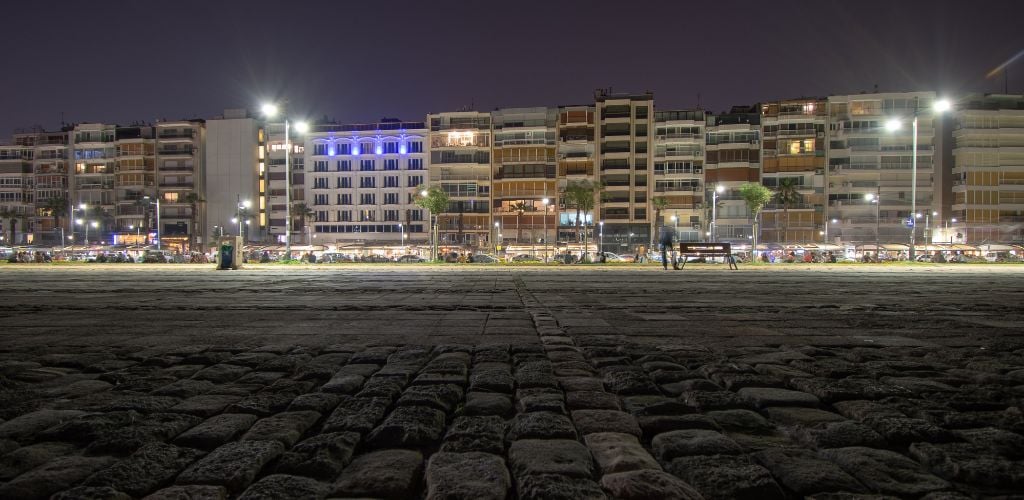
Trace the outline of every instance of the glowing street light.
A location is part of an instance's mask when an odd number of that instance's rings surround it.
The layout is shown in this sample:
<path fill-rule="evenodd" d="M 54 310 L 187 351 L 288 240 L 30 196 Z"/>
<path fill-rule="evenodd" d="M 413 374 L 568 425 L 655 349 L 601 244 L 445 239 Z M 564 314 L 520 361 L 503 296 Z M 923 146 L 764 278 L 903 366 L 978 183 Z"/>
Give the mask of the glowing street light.
<path fill-rule="evenodd" d="M 917 176 L 918 142 L 918 129 L 919 99 L 915 96 L 912 125 L 912 164 L 911 181 L 912 185 L 911 198 L 911 214 L 917 214 L 916 206 Z M 912 263 L 916 258 L 916 234 L 917 228 L 916 222 L 912 216 L 909 220 L 910 230 L 910 238 L 909 257 Z M 952 103 L 947 99 L 939 99 L 933 103 L 932 109 L 935 114 L 940 114 L 952 109 Z M 902 126 L 900 119 L 891 119 L 886 122 L 886 129 L 892 132 L 898 131 Z"/>
<path fill-rule="evenodd" d="M 547 262 L 548 260 L 548 248 L 547 227 L 548 207 L 550 203 L 550 199 L 546 197 L 542 199 L 542 204 L 544 208 L 544 215 L 543 219 L 544 229 L 544 234 L 543 238 L 544 242 L 544 261 Z"/>
<path fill-rule="evenodd" d="M 285 194 L 286 225 L 285 238 L 285 259 L 291 259 L 291 229 L 292 225 L 291 214 L 291 176 L 290 155 L 292 147 L 289 135 L 291 123 L 287 115 L 284 119 L 285 131 L 285 181 L 286 185 Z M 279 107 L 273 103 L 266 103 L 261 106 L 261 110 L 266 118 L 271 119 L 278 115 L 279 111 Z M 309 128 L 307 123 L 300 121 L 295 124 L 296 131 L 300 133 L 305 133 Z"/>
<path fill-rule="evenodd" d="M 712 192 L 713 199 L 712 204 L 712 220 L 710 229 L 709 234 L 711 241 L 715 241 L 716 237 L 716 230 L 717 208 L 717 200 L 718 194 L 725 192 L 725 187 L 721 185 L 717 185 L 715 189 Z"/>

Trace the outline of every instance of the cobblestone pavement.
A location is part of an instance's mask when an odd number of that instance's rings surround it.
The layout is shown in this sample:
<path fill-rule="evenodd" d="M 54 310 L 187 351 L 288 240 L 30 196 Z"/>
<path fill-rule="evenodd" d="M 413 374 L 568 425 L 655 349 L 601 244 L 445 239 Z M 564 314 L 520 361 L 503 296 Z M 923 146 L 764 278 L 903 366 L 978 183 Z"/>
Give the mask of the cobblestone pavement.
<path fill-rule="evenodd" d="M 270 267 L 219 273 L 202 266 L 107 266 L 88 267 L 4 266 L 0 277 L 0 499 L 338 498 L 758 498 L 958 498 L 1019 495 L 1024 488 L 1024 266 L 845 266 L 749 268 L 731 272 L 712 266 L 679 272 L 623 267 L 568 269 L 409 266 Z"/>

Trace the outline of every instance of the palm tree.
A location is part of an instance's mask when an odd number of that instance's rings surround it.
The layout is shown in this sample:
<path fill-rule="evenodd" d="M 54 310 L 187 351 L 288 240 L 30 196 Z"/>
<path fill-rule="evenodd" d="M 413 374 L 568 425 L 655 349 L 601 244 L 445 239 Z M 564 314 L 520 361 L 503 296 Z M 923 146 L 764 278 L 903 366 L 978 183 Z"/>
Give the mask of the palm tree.
<path fill-rule="evenodd" d="M 293 208 L 292 213 L 297 215 L 299 219 L 299 227 L 304 230 L 308 221 L 314 218 L 315 214 L 314 210 L 311 208 L 304 202 L 293 203 Z M 307 244 L 312 244 L 312 241 L 307 241 Z"/>
<path fill-rule="evenodd" d="M 198 204 L 205 201 L 197 193 L 191 192 L 183 197 L 182 201 L 190 206 L 190 217 L 189 240 L 189 251 L 191 251 L 195 238 L 195 229 L 197 226 L 197 210 Z"/>
<path fill-rule="evenodd" d="M 511 210 L 517 213 L 517 235 L 516 242 L 521 244 L 521 217 L 525 212 L 530 211 L 532 212 L 536 210 L 534 206 L 530 204 L 525 203 L 525 201 L 521 201 L 515 203 L 510 206 Z"/>
<path fill-rule="evenodd" d="M 658 234 L 659 226 L 664 224 L 661 218 L 661 212 L 669 206 L 669 201 L 666 197 L 660 196 L 652 198 L 652 204 L 655 210 L 655 216 L 651 224 L 652 227 L 651 232 L 651 248 L 655 248 L 654 244 L 655 242 L 655 235 Z"/>
<path fill-rule="evenodd" d="M 422 185 L 417 188 L 418 194 L 415 200 L 416 205 L 429 211 L 431 219 L 431 238 L 432 242 L 431 253 L 432 260 L 437 260 L 438 256 L 437 220 L 438 214 L 442 213 L 448 209 L 450 198 L 440 187 L 434 187 L 428 188 Z"/>
<path fill-rule="evenodd" d="M 603 187 L 600 183 L 593 183 L 587 180 L 569 182 L 566 187 L 565 195 L 568 202 L 576 207 L 576 220 L 577 228 L 579 228 L 581 223 L 580 218 L 580 213 L 584 213 L 584 221 L 583 240 L 584 250 L 583 261 L 587 260 L 587 234 L 585 226 L 585 215 L 593 210 L 596 203 L 595 196 L 602 191 Z"/>
<path fill-rule="evenodd" d="M 753 244 L 751 252 L 751 257 L 756 256 L 756 249 L 758 242 L 758 217 L 766 204 L 772 199 L 772 191 L 759 183 L 747 183 L 740 186 L 739 191 L 747 206 L 751 213 L 753 221 L 752 228 Z"/>
<path fill-rule="evenodd" d="M 798 185 L 795 178 L 780 178 L 777 189 L 774 194 L 774 197 L 777 202 L 783 205 L 785 218 L 782 235 L 780 241 L 788 241 L 788 234 L 789 216 L 788 211 L 791 206 L 800 202 L 802 196 L 798 190 Z"/>
<path fill-rule="evenodd" d="M 48 198 L 45 203 L 44 208 L 54 220 L 53 228 L 56 231 L 60 226 L 61 217 L 69 210 L 69 200 L 65 197 L 61 196 L 57 197 Z"/>

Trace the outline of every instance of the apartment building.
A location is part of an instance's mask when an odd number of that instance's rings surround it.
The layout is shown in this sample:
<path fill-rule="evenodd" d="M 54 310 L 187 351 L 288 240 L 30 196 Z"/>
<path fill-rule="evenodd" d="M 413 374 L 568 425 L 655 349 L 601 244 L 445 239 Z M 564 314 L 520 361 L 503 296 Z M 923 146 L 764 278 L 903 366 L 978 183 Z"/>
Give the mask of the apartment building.
<path fill-rule="evenodd" d="M 285 123 L 265 123 L 264 127 L 266 144 L 266 171 L 265 175 L 266 187 L 264 198 L 259 205 L 265 210 L 267 222 L 266 231 L 268 240 L 284 243 L 289 202 L 293 205 L 307 203 L 305 193 L 305 155 L 304 137 L 293 125 L 288 132 L 289 145 L 285 143 Z M 298 243 L 301 231 L 296 228 L 297 214 L 292 210 L 291 241 Z M 285 152 L 290 147 L 288 162 L 290 169 L 290 175 L 286 174 L 285 166 L 286 162 Z"/>
<path fill-rule="evenodd" d="M 706 113 L 702 110 L 656 111 L 655 118 L 653 180 L 653 196 L 651 200 L 650 213 L 656 212 L 656 204 L 660 197 L 664 199 L 665 207 L 661 212 L 661 220 L 653 220 L 655 226 L 662 224 L 672 227 L 678 241 L 701 241 L 702 213 L 702 192 L 704 184 L 704 164 Z"/>
<path fill-rule="evenodd" d="M 114 223 L 110 230 L 117 235 L 117 242 L 122 244 L 143 245 L 150 241 L 150 234 L 156 235 L 155 199 L 158 193 L 156 166 L 156 141 L 153 127 L 149 126 L 116 127 L 113 195 L 115 206 L 113 213 Z M 85 219 L 89 219 L 91 214 L 86 214 Z"/>
<path fill-rule="evenodd" d="M 495 229 L 491 215 L 491 117 L 489 113 L 470 111 L 433 113 L 427 116 L 429 127 L 429 183 L 444 190 L 451 200 L 447 212 L 438 215 L 439 244 L 444 245 L 483 248 L 492 246 L 492 242 L 496 242 L 501 229 Z"/>
<path fill-rule="evenodd" d="M 604 187 L 597 203 L 598 221 L 603 221 L 604 242 L 609 251 L 619 250 L 625 253 L 633 253 L 641 246 L 649 248 L 653 240 L 651 224 L 654 215 L 649 209 L 652 189 L 653 165 L 652 144 L 655 112 L 653 94 L 649 92 L 638 94 L 616 94 L 606 90 L 598 90 L 595 94 L 595 162 L 599 167 L 596 180 Z M 593 214 L 586 214 L 586 224 L 592 231 L 595 222 Z M 592 232 L 589 241 L 594 241 Z"/>
<path fill-rule="evenodd" d="M 67 227 L 68 213 L 66 209 L 68 153 L 68 135 L 66 131 L 49 132 L 41 130 L 29 132 L 15 134 L 13 143 L 31 150 L 25 152 L 30 155 L 31 167 L 30 193 L 27 193 L 26 199 L 32 199 L 34 203 L 33 212 L 27 221 L 27 227 L 31 229 L 31 235 L 26 235 L 26 240 L 35 243 L 44 243 L 61 244 L 62 228 Z"/>
<path fill-rule="evenodd" d="M 208 242 L 203 199 L 206 128 L 204 120 L 159 121 L 155 126 L 156 132 L 157 167 L 157 186 L 161 199 L 161 221 L 160 234 L 163 245 L 184 251 L 202 249 L 204 242 Z"/>
<path fill-rule="evenodd" d="M 935 92 L 909 92 L 905 93 L 882 93 L 833 96 L 828 97 L 829 117 L 827 185 L 829 234 L 841 237 L 843 242 L 909 244 L 910 230 L 905 223 L 911 214 L 912 176 L 911 168 L 915 153 L 917 157 L 916 209 L 920 214 L 938 211 L 934 189 L 941 167 L 936 165 L 935 144 L 935 116 L 931 111 L 935 96 Z M 916 112 L 918 116 L 918 149 L 914 152 L 911 122 Z M 903 125 L 897 130 L 890 130 L 885 124 L 898 119 Z M 923 241 L 923 226 L 917 226 L 917 241 Z"/>
<path fill-rule="evenodd" d="M 948 212 L 944 205 L 934 219 L 928 239 L 934 241 L 975 244 L 1024 241 L 1024 95 L 966 95 L 956 104 L 952 119 L 952 198 Z"/>
<path fill-rule="evenodd" d="M 551 235 L 553 246 L 563 242 L 579 243 L 580 232 L 577 223 L 575 209 L 566 203 L 564 193 L 569 182 L 587 181 L 595 184 L 597 180 L 595 168 L 596 155 L 595 144 L 595 107 L 590 105 L 559 106 L 556 128 L 557 136 L 556 158 L 558 171 L 556 181 L 557 197 L 552 199 L 552 209 L 556 218 L 557 233 Z M 602 226 L 598 220 L 598 231 L 599 239 Z"/>
<path fill-rule="evenodd" d="M 424 122 L 405 122 L 398 120 L 386 120 L 378 123 L 341 125 L 329 124 L 316 125 L 305 137 L 305 205 L 311 214 L 298 213 L 296 231 L 304 231 L 299 241 L 342 246 L 348 245 L 389 246 L 412 244 L 420 245 L 429 240 L 427 212 L 414 203 L 419 187 L 428 183 L 426 143 L 429 137 Z"/>
<path fill-rule="evenodd" d="M 826 131 L 828 124 L 827 99 L 792 99 L 761 104 L 762 161 L 761 184 L 777 192 L 782 185 L 784 191 L 797 194 L 788 204 L 775 199 L 763 209 L 760 229 L 762 241 L 783 243 L 790 242 L 824 242 L 826 221 L 825 172 L 827 142 Z"/>
<path fill-rule="evenodd" d="M 116 213 L 115 172 L 117 149 L 117 126 L 112 124 L 92 123 L 82 123 L 74 126 L 70 134 L 69 146 L 71 159 L 74 163 L 69 180 L 69 205 L 75 242 L 106 242 L 113 230 L 114 213 Z"/>
<path fill-rule="evenodd" d="M 0 234 L 3 238 L 0 246 L 30 243 L 33 241 L 32 227 L 33 217 L 35 213 L 32 165 L 33 148 L 24 144 L 0 145 Z"/>
<path fill-rule="evenodd" d="M 749 244 L 752 240 L 753 222 L 748 208 L 739 193 L 739 187 L 748 182 L 760 182 L 761 162 L 761 140 L 760 111 L 757 107 L 735 106 L 727 113 L 708 115 L 706 121 L 704 174 L 705 182 L 701 190 L 702 230 L 705 240 L 724 241 Z"/>
<path fill-rule="evenodd" d="M 267 223 L 266 204 L 266 153 L 265 136 L 260 121 L 250 116 L 246 109 L 228 109 L 220 116 L 206 121 L 205 167 L 202 175 L 205 192 L 201 194 L 206 224 L 200 227 L 208 233 L 211 243 L 218 236 L 238 233 L 239 226 L 231 221 L 237 217 L 239 201 L 250 201 L 252 216 L 246 232 L 246 241 L 262 241 Z"/>
<path fill-rule="evenodd" d="M 514 253 L 545 248 L 545 241 L 552 245 L 557 231 L 557 208 L 559 200 L 557 185 L 556 138 L 558 112 L 557 108 L 514 108 L 497 110 L 491 113 L 493 136 L 491 155 L 491 189 L 492 213 L 502 246 L 509 247 Z"/>

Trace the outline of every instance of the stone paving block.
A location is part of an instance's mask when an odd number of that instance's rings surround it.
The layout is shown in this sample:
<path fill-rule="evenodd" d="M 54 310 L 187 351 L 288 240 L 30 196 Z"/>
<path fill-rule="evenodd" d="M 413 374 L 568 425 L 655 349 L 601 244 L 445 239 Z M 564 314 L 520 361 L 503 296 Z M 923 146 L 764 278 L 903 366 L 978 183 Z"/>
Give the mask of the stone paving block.
<path fill-rule="evenodd" d="M 175 477 L 190 464 L 204 455 L 203 451 L 160 443 L 152 443 L 141 448 L 129 457 L 93 474 L 82 484 L 86 486 L 109 487 L 129 494 L 136 497 L 141 497 L 171 483 Z"/>
<path fill-rule="evenodd" d="M 235 380 L 235 382 L 242 384 L 253 384 L 267 386 L 287 375 L 287 372 L 275 371 L 251 371 Z"/>
<path fill-rule="evenodd" d="M 747 457 L 726 455 L 712 455 L 710 456 L 693 456 L 677 458 L 667 465 L 666 470 L 695 488 L 705 499 L 732 499 L 771 500 L 787 498 L 767 469 L 753 463 Z"/>
<path fill-rule="evenodd" d="M 673 500 L 703 500 L 702 496 L 690 485 L 672 475 L 658 469 L 644 469 L 606 474 L 601 479 L 600 485 L 612 498 L 624 500 L 646 500 L 650 499 Z"/>
<path fill-rule="evenodd" d="M 684 415 L 664 415 L 642 416 L 636 419 L 641 428 L 645 441 L 648 441 L 658 434 L 675 430 L 698 429 L 719 431 L 723 429 L 711 418 L 702 414 L 688 414 Z"/>
<path fill-rule="evenodd" d="M 999 429 L 988 427 L 989 428 L 969 429 L 955 431 L 954 434 L 957 438 L 981 447 L 1006 458 L 1015 459 L 1024 459 L 1024 436 L 1011 432 Z"/>
<path fill-rule="evenodd" d="M 513 406 L 511 397 L 503 394 L 480 392 L 467 392 L 465 403 L 461 411 L 466 415 L 476 416 L 495 415 L 506 415 L 512 411 Z"/>
<path fill-rule="evenodd" d="M 87 414 L 87 412 L 76 410 L 38 410 L 17 417 L 0 424 L 0 438 L 6 438 L 18 441 L 24 441 L 33 437 L 39 432 L 72 420 Z"/>
<path fill-rule="evenodd" d="M 249 413 L 262 417 L 266 417 L 286 410 L 293 400 L 295 399 L 296 395 L 289 392 L 271 393 L 273 392 L 262 392 L 250 395 L 233 404 L 229 405 L 225 411 L 232 413 Z"/>
<path fill-rule="evenodd" d="M 187 398 L 180 403 L 169 408 L 168 411 L 175 412 L 184 413 L 201 417 L 208 417 L 222 412 L 225 408 L 241 399 L 241 396 L 217 395 L 200 395 Z"/>
<path fill-rule="evenodd" d="M 326 382 L 320 389 L 322 392 L 345 394 L 353 394 L 359 391 L 367 379 L 363 376 L 358 374 L 346 373 L 339 373 Z"/>
<path fill-rule="evenodd" d="M 558 382 L 561 388 L 566 392 L 585 391 L 591 391 L 604 392 L 604 386 L 602 380 L 594 377 L 580 376 L 572 377 L 559 377 Z"/>
<path fill-rule="evenodd" d="M 563 415 L 549 412 L 532 412 L 518 414 L 513 418 L 505 440 L 512 441 L 526 439 L 577 439 L 577 434 L 575 428 L 569 418 Z"/>
<path fill-rule="evenodd" d="M 265 465 L 276 458 L 284 451 L 284 447 L 277 441 L 238 441 L 222 445 L 205 457 L 194 463 L 177 477 L 176 483 L 180 485 L 206 485 L 223 486 L 230 492 L 239 492 L 245 489 L 256 477 Z"/>
<path fill-rule="evenodd" d="M 515 391 L 517 412 L 522 413 L 537 411 L 544 411 L 563 414 L 566 414 L 564 395 L 556 389 L 550 388 L 529 388 Z"/>
<path fill-rule="evenodd" d="M 790 433 L 793 438 L 811 447 L 822 449 L 829 448 L 841 448 L 858 446 L 882 448 L 885 444 L 883 438 L 871 428 L 857 422 L 849 421 L 826 423 L 818 428 L 804 428 L 794 429 Z"/>
<path fill-rule="evenodd" d="M 278 441 L 287 449 L 296 443 L 308 429 L 312 427 L 322 417 L 319 413 L 312 411 L 300 411 L 296 412 L 284 412 L 258 420 L 240 440 L 247 441 Z"/>
<path fill-rule="evenodd" d="M 184 446 L 206 450 L 210 450 L 218 447 L 225 443 L 234 439 L 249 429 L 256 421 L 258 417 L 250 414 L 222 414 L 210 418 L 174 438 L 174 443 Z"/>
<path fill-rule="evenodd" d="M 394 449 L 373 452 L 357 456 L 349 466 L 345 468 L 338 480 L 333 484 L 331 496 L 352 498 L 358 497 L 397 499 L 412 498 L 418 489 L 423 469 L 423 456 L 415 451 Z"/>
<path fill-rule="evenodd" d="M 592 479 L 571 477 L 557 474 L 536 474 L 516 477 L 517 492 L 519 500 L 605 500 L 607 497 L 598 485 Z"/>
<path fill-rule="evenodd" d="M 664 432 L 653 437 L 651 447 L 658 459 L 665 463 L 679 457 L 701 455 L 735 455 L 743 452 L 742 447 L 728 437 L 716 431 L 695 429 Z"/>
<path fill-rule="evenodd" d="M 876 418 L 872 417 L 864 420 L 864 424 L 869 426 L 881 435 L 887 442 L 898 445 L 906 445 L 917 441 L 940 442 L 946 442 L 953 439 L 952 434 L 945 429 L 938 427 L 923 419 L 886 417 Z"/>
<path fill-rule="evenodd" d="M 746 409 L 754 409 L 753 405 L 749 400 L 742 398 L 736 393 L 729 391 L 712 391 L 695 390 L 683 392 L 678 399 L 687 406 L 702 412 L 721 410 Z"/>
<path fill-rule="evenodd" d="M 776 448 L 760 451 L 752 455 L 755 460 L 770 471 L 781 484 L 800 495 L 804 496 L 816 493 L 835 491 L 843 491 L 857 493 L 865 493 L 864 488 L 851 476 L 834 464 L 820 458 L 811 451 L 798 449 L 780 449 Z"/>
<path fill-rule="evenodd" d="M 584 435 L 599 432 L 614 432 L 628 434 L 638 437 L 642 435 L 641 430 L 635 418 L 631 415 L 622 411 L 610 410 L 576 410 L 572 412 L 572 420 L 580 433 Z"/>
<path fill-rule="evenodd" d="M 465 387 L 468 379 L 468 375 L 464 373 L 441 373 L 428 372 L 424 373 L 421 373 L 411 382 L 415 385 L 440 384 L 454 384 Z"/>
<path fill-rule="evenodd" d="M 793 389 L 812 394 L 825 403 L 834 403 L 839 401 L 869 399 L 874 400 L 897 396 L 913 396 L 911 392 L 903 388 L 879 382 L 873 379 L 857 378 L 851 378 L 837 379 L 817 377 L 813 378 L 795 378 L 790 380 L 788 385 Z"/>
<path fill-rule="evenodd" d="M 80 486 L 59 492 L 51 496 L 49 500 L 131 500 L 133 497 L 123 492 L 118 491 L 113 488 L 105 487 Z"/>
<path fill-rule="evenodd" d="M 77 448 L 74 444 L 62 442 L 42 442 L 18 448 L 0 456 L 0 482 L 13 479 L 19 475 L 62 456 L 74 454 Z"/>
<path fill-rule="evenodd" d="M 94 457 L 76 456 L 63 456 L 50 461 L 18 476 L 5 484 L 0 485 L 0 498 L 24 500 L 47 499 L 53 494 L 71 487 L 88 477 L 98 470 L 105 468 L 115 462 L 115 458 L 103 456 Z"/>
<path fill-rule="evenodd" d="M 225 363 L 221 363 L 202 369 L 191 377 L 198 380 L 206 380 L 215 383 L 221 383 L 233 381 L 252 370 L 250 367 L 243 366 Z"/>
<path fill-rule="evenodd" d="M 309 478 L 280 474 L 274 474 L 265 477 L 250 486 L 239 496 L 237 500 L 275 500 L 286 498 L 300 500 L 319 500 L 324 498 L 329 489 L 328 485 Z"/>
<path fill-rule="evenodd" d="M 216 388 L 216 384 L 207 380 L 181 379 L 162 386 L 154 390 L 151 394 L 159 396 L 169 396 L 183 398 L 188 398 L 206 393 Z"/>
<path fill-rule="evenodd" d="M 330 414 L 337 406 L 342 398 L 338 395 L 329 393 L 317 392 L 300 395 L 293 399 L 288 408 L 288 411 L 315 411 L 323 415 Z"/>
<path fill-rule="evenodd" d="M 503 459 L 498 455 L 476 452 L 457 453 L 439 452 L 431 456 L 426 468 L 426 499 L 449 499 L 456 498 L 505 500 L 511 487 L 511 480 Z"/>
<path fill-rule="evenodd" d="M 1007 459 L 991 453 L 993 450 L 967 443 L 949 443 L 935 444 L 923 442 L 910 445 L 909 452 L 912 457 L 927 467 L 935 474 L 948 480 L 999 489 L 1009 492 L 1013 491 L 1017 492 L 1024 491 L 1024 461 Z"/>
<path fill-rule="evenodd" d="M 339 432 L 333 433 L 318 434 L 298 443 L 287 452 L 278 460 L 276 471 L 278 473 L 306 476 L 325 481 L 330 481 L 336 478 L 343 468 L 349 464 L 361 437 L 359 433 L 353 432 Z"/>
<path fill-rule="evenodd" d="M 362 388 L 355 396 L 365 398 L 379 398 L 386 399 L 393 402 L 400 396 L 406 384 L 402 380 L 392 377 L 372 377 L 365 382 Z"/>
<path fill-rule="evenodd" d="M 68 384 L 52 388 L 46 391 L 47 395 L 55 397 L 70 398 L 75 398 L 91 394 L 108 390 L 114 386 L 107 382 L 100 380 L 80 380 Z"/>
<path fill-rule="evenodd" d="M 626 370 L 605 373 L 603 380 L 604 385 L 607 390 L 616 394 L 623 395 L 660 394 L 657 387 L 649 377 L 641 371 Z"/>
<path fill-rule="evenodd" d="M 592 455 L 600 473 L 605 475 L 620 472 L 644 469 L 651 469 L 660 470 L 661 468 L 657 461 L 645 450 L 635 435 L 611 432 L 588 434 L 583 438 Z"/>
<path fill-rule="evenodd" d="M 445 414 L 439 410 L 424 406 L 402 406 L 397 408 L 388 415 L 383 422 L 372 431 L 367 438 L 368 444 L 376 448 L 392 447 L 403 448 L 417 448 L 430 446 L 439 440 L 443 434 L 445 426 Z"/>
<path fill-rule="evenodd" d="M 738 391 L 738 396 L 752 402 L 753 405 L 758 408 L 764 408 L 770 406 L 784 406 L 817 407 L 820 402 L 816 396 L 803 392 L 789 390 L 785 389 L 761 387 L 745 387 Z"/>
<path fill-rule="evenodd" d="M 550 371 L 536 370 L 523 370 L 521 369 L 516 371 L 515 376 L 516 384 L 520 389 L 541 388 L 551 388 L 553 389 L 558 387 L 558 380 Z"/>
<path fill-rule="evenodd" d="M 459 416 L 448 429 L 441 450 L 448 452 L 484 452 L 503 456 L 505 447 L 504 442 L 504 437 L 508 427 L 507 422 L 499 416 Z"/>
<path fill-rule="evenodd" d="M 566 393 L 565 398 L 568 408 L 575 410 L 588 409 L 621 410 L 621 406 L 619 402 L 619 398 L 613 394 L 598 390 L 600 391 L 575 391 Z"/>
<path fill-rule="evenodd" d="M 433 384 L 431 385 L 413 386 L 406 389 L 398 399 L 396 403 L 399 406 L 427 406 L 449 414 L 461 401 L 463 397 L 463 391 L 462 387 L 452 384 Z"/>
<path fill-rule="evenodd" d="M 922 495 L 930 492 L 950 488 L 949 483 L 926 472 L 921 465 L 895 452 L 863 447 L 849 447 L 845 448 L 819 450 L 820 455 L 836 464 L 874 492 L 905 496 Z"/>
<path fill-rule="evenodd" d="M 773 428 L 769 422 L 762 416 L 752 411 L 746 410 L 724 410 L 718 411 L 707 412 L 706 415 L 711 418 L 724 429 L 732 431 L 740 431 L 749 433 L 768 432 Z"/>
<path fill-rule="evenodd" d="M 763 414 L 772 422 L 785 426 L 816 427 L 823 424 L 846 421 L 847 419 L 839 414 L 813 408 L 789 407 L 767 407 L 762 409 Z"/>
<path fill-rule="evenodd" d="M 555 474 L 578 478 L 592 478 L 594 471 L 594 467 L 590 453 L 586 447 L 575 440 L 563 439 L 525 439 L 512 442 L 508 451 L 509 465 L 514 476 L 518 478 L 526 475 L 547 474 Z"/>
<path fill-rule="evenodd" d="M 849 418 L 862 421 L 868 418 L 904 418 L 908 416 L 893 406 L 869 400 L 850 400 L 834 403 L 832 406 L 841 414 Z"/>
<path fill-rule="evenodd" d="M 475 368 L 473 373 L 470 377 L 470 391 L 495 392 L 509 394 L 514 390 L 515 380 L 509 372 L 498 370 L 477 371 Z"/>

